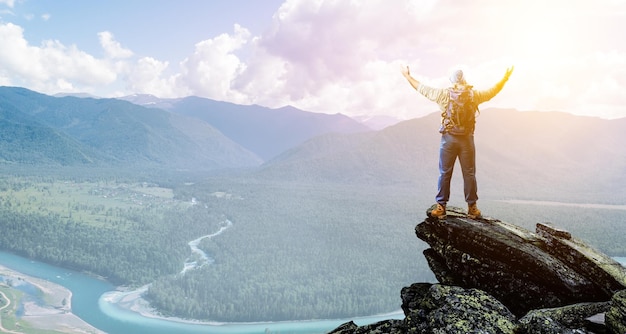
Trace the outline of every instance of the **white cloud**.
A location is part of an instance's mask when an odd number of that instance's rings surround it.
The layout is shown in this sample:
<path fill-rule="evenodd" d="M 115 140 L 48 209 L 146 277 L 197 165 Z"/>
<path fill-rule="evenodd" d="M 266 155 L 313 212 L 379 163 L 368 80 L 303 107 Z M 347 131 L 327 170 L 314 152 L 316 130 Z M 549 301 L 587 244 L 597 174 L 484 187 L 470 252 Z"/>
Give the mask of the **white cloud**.
<path fill-rule="evenodd" d="M 436 86 L 445 86 L 451 69 L 460 66 L 466 68 L 469 77 L 477 88 L 489 88 L 499 80 L 508 66 L 515 65 L 516 70 L 502 93 L 483 107 L 510 107 L 522 110 L 560 110 L 599 115 L 605 117 L 626 116 L 626 111 L 615 94 L 599 94 L 625 88 L 623 83 L 602 79 L 607 71 L 625 71 L 623 46 L 614 43 L 617 32 L 622 26 L 624 8 L 617 12 L 609 2 L 592 3 L 558 0 L 549 4 L 539 0 L 511 1 L 480 0 L 476 2 L 438 1 L 404 1 L 391 4 L 386 1 L 286 1 L 276 13 L 272 27 L 259 39 L 257 51 L 236 83 L 250 97 L 272 107 L 285 102 L 307 110 L 326 112 L 340 111 L 350 114 L 393 114 L 405 117 L 416 117 L 436 110 L 436 105 L 416 95 L 399 73 L 397 64 L 408 63 L 417 77 L 425 83 Z M 610 51 L 614 48 L 623 48 L 613 56 L 611 69 L 589 56 L 598 50 Z M 590 96 L 604 100 L 605 107 L 597 109 Z"/>
<path fill-rule="evenodd" d="M 23 31 L 21 27 L 9 23 L 0 25 L 0 62 L 7 71 L 24 77 L 32 77 L 35 79 L 44 79 L 44 75 L 41 75 L 42 69 L 38 68 L 36 60 L 39 58 L 39 49 L 29 46 L 27 41 L 23 37 Z"/>
<path fill-rule="evenodd" d="M 355 1 L 286 1 L 274 16 L 274 21 L 269 31 L 254 42 L 255 50 L 245 69 L 237 79 L 235 87 L 245 93 L 252 102 L 275 107 L 291 104 L 304 109 L 323 112 L 366 113 L 380 113 L 391 100 L 387 97 L 394 94 L 392 89 L 389 94 L 384 93 L 390 80 L 399 75 L 396 66 L 388 66 L 394 60 L 393 49 L 409 50 L 407 46 L 420 37 L 407 39 L 397 31 L 410 31 L 412 20 L 421 20 L 432 7 L 433 1 L 414 2 L 410 1 L 394 6 L 383 0 L 363 2 Z M 408 54 L 415 54 L 414 50 L 410 50 Z"/>
<path fill-rule="evenodd" d="M 179 76 L 173 76 L 166 78 L 164 74 L 169 66 L 168 62 L 163 62 L 149 57 L 145 57 L 138 60 L 136 64 L 132 65 L 129 71 L 127 84 L 129 91 L 135 93 L 150 94 L 165 98 L 170 98 L 191 95 L 190 91 L 185 87 L 177 82 Z"/>
<path fill-rule="evenodd" d="M 489 88 L 499 80 L 508 66 L 515 65 L 516 70 L 502 93 L 481 107 L 504 107 L 522 110 L 558 110 L 609 117 L 626 117 L 626 107 L 622 92 L 626 85 L 626 47 L 614 41 L 625 27 L 626 3 L 611 0 L 583 1 L 555 0 L 549 4 L 542 0 L 478 0 L 470 2 L 447 0 L 398 0 L 390 4 L 387 0 L 316 1 L 288 0 L 277 10 L 264 35 L 253 36 L 243 27 L 235 25 L 234 30 L 197 43 L 191 54 L 184 59 L 165 60 L 147 55 L 138 59 L 131 50 L 123 47 L 108 30 L 97 34 L 106 57 L 100 58 L 53 40 L 34 47 L 24 39 L 22 28 L 9 23 L 0 25 L 0 80 L 47 92 L 64 89 L 107 95 L 114 89 L 117 94 L 147 93 L 163 97 L 176 97 L 194 95 L 231 102 L 279 107 L 289 104 L 306 110 L 354 115 L 365 114 L 385 114 L 407 118 L 420 116 L 437 110 L 437 106 L 417 94 L 399 73 L 399 64 L 408 64 L 416 78 L 429 85 L 442 87 L 448 84 L 448 76 L 453 68 L 462 67 L 471 83 L 478 88 Z"/>
<path fill-rule="evenodd" d="M 102 32 L 98 33 L 99 41 L 107 56 L 112 59 L 117 59 L 128 58 L 133 56 L 133 52 L 131 50 L 123 48 L 120 43 L 115 40 L 113 34 L 107 31 Z"/>
<path fill-rule="evenodd" d="M 15 0 L 0 0 L 0 4 L 4 4 L 9 7 L 12 8 L 13 8 L 15 4 Z"/>
<path fill-rule="evenodd" d="M 192 94 L 216 99 L 241 102 L 243 98 L 240 93 L 232 88 L 232 84 L 236 77 L 244 70 L 245 65 L 238 56 L 237 51 L 247 44 L 250 37 L 249 31 L 239 25 L 235 25 L 233 35 L 226 34 L 222 34 L 214 38 L 199 42 L 195 46 L 194 53 L 185 59 L 181 64 L 182 71 L 179 83 L 184 84 Z"/>
<path fill-rule="evenodd" d="M 238 103 L 253 103 L 274 107 L 290 104 L 306 110 L 354 115 L 365 114 L 386 114 L 406 118 L 417 117 L 437 110 L 437 106 L 414 92 L 399 73 L 399 64 L 409 64 L 415 76 L 426 84 L 443 87 L 448 84 L 448 74 L 456 67 L 464 68 L 468 77 L 477 88 L 489 88 L 499 80 L 508 66 L 515 65 L 516 70 L 503 92 L 482 107 L 510 107 L 522 110 L 562 110 L 585 114 L 596 114 L 606 117 L 626 116 L 625 108 L 605 100 L 618 101 L 617 91 L 623 87 L 623 83 L 607 80 L 601 73 L 612 70 L 603 64 L 610 62 L 614 68 L 626 69 L 624 51 L 606 53 L 603 60 L 593 59 L 577 35 L 572 38 L 569 25 L 579 21 L 581 13 L 592 14 L 602 20 L 611 10 L 560 2 L 547 6 L 538 0 L 502 2 L 491 0 L 470 3 L 446 1 L 402 1 L 390 6 L 387 1 L 337 1 L 331 0 L 307 1 L 288 0 L 275 12 L 273 24 L 262 36 L 254 37 L 244 28 L 236 26 L 233 34 L 223 34 L 196 44 L 195 51 L 180 64 L 180 73 L 166 74 L 166 70 L 177 70 L 157 62 L 139 63 L 130 78 L 132 89 L 160 96 L 190 94 Z M 602 49 L 607 42 L 588 32 L 585 36 L 592 45 L 591 50 Z M 568 4 L 571 10 L 564 14 L 561 7 Z M 550 28 L 559 20 L 565 27 Z M 604 99 L 603 107 L 598 107 L 597 99 Z M 604 32 L 601 24 L 595 33 Z M 583 33 L 576 23 L 576 32 Z"/>
<path fill-rule="evenodd" d="M 58 41 L 50 40 L 46 41 L 40 46 L 32 46 L 24 38 L 22 28 L 10 23 L 0 25 L 0 66 L 11 80 L 10 84 L 22 86 L 47 93 L 55 93 L 68 88 L 91 90 L 98 86 L 106 85 L 116 80 L 117 74 L 108 62 L 94 57 L 80 50 L 75 46 L 66 46 Z"/>
<path fill-rule="evenodd" d="M 284 60 L 266 53 L 264 49 L 254 47 L 251 55 L 240 73 L 233 82 L 232 88 L 246 97 L 245 103 L 250 104 L 257 104 L 272 107 L 281 107 L 292 103 L 293 99 L 287 92 L 286 86 L 285 76 L 290 70 L 290 65 Z M 256 39 L 253 43 L 257 43 Z"/>
<path fill-rule="evenodd" d="M 397 2 L 391 7 L 387 1 L 286 1 L 275 15 L 273 25 L 257 42 L 258 49 L 237 84 L 246 88 L 245 92 L 258 103 L 275 107 L 285 104 L 291 104 L 303 109 L 324 112 L 340 112 L 354 115 L 365 114 L 398 113 L 404 117 L 419 116 L 415 111 L 415 103 L 410 104 L 410 108 L 398 105 L 402 100 L 400 92 L 413 96 L 399 73 L 398 59 L 412 59 L 416 61 L 421 53 L 416 46 L 420 43 L 429 43 L 430 39 L 415 28 L 429 19 L 436 1 L 411 1 Z M 421 114 L 435 110 L 432 106 L 424 103 L 427 109 Z M 441 46 L 435 45 L 430 49 L 440 52 Z M 268 97 L 276 96 L 273 101 L 267 101 Z"/>
<path fill-rule="evenodd" d="M 178 69 L 170 68 L 169 62 L 162 61 L 146 56 L 130 66 L 127 85 L 131 93 L 144 93 L 164 97 L 177 97 L 193 95 L 239 103 L 247 103 L 250 99 L 233 87 L 237 78 L 244 70 L 246 65 L 236 53 L 249 43 L 250 35 L 248 30 L 235 24 L 233 34 L 224 33 L 213 38 L 196 43 L 194 52 L 181 62 Z M 172 74 L 170 73 L 177 70 L 180 72 Z"/>

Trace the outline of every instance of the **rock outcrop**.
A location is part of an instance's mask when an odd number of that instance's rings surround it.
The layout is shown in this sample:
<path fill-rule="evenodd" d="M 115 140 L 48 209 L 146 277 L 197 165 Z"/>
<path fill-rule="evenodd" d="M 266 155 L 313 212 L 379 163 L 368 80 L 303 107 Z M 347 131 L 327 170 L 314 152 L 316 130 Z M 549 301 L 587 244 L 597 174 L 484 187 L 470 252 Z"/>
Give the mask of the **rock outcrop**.
<path fill-rule="evenodd" d="M 423 253 L 440 284 L 419 283 L 403 288 L 401 292 L 402 306 L 405 316 L 404 320 L 389 320 L 361 327 L 350 321 L 330 333 L 514 333 L 601 333 L 626 334 L 626 269 L 617 262 L 574 237 L 568 232 L 554 227 L 547 223 L 538 223 L 535 233 L 514 225 L 491 218 L 470 219 L 461 209 L 448 207 L 448 218 L 441 220 L 429 218 L 415 227 L 417 237 L 428 243 L 430 247 Z"/>
<path fill-rule="evenodd" d="M 622 290 L 614 295 L 612 299 L 611 304 L 610 310 L 606 314 L 606 323 L 608 328 L 611 333 L 618 333 L 622 334 L 626 333 L 626 290 Z"/>
<path fill-rule="evenodd" d="M 447 220 L 427 219 L 416 226 L 416 235 L 431 246 L 424 253 L 432 270 L 440 283 L 468 288 L 476 288 L 486 291 L 502 302 L 517 316 L 522 316 L 532 309 L 550 308 L 585 302 L 609 301 L 615 293 L 626 288 L 626 271 L 619 263 L 572 236 L 568 232 L 554 228 L 547 224 L 538 224 L 536 234 L 512 224 L 489 218 L 474 220 L 468 218 L 462 210 L 449 207 Z"/>

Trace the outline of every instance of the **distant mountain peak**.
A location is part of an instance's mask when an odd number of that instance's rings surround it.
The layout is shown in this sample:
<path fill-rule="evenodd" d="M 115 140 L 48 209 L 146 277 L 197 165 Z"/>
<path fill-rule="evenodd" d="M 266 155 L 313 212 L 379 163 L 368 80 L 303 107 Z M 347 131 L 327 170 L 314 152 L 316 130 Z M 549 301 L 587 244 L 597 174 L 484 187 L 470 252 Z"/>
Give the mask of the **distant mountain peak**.
<path fill-rule="evenodd" d="M 83 93 L 80 92 L 76 93 L 58 93 L 51 96 L 58 97 L 67 97 L 86 98 L 92 98 L 97 99 L 101 98 L 101 97 L 88 93 Z"/>
<path fill-rule="evenodd" d="M 370 128 L 373 130 L 381 130 L 389 126 L 394 125 L 403 121 L 403 120 L 393 116 L 385 115 L 362 115 L 358 116 L 352 116 L 352 118 Z"/>
<path fill-rule="evenodd" d="M 137 96 L 128 96 L 121 99 L 147 107 L 164 109 L 173 113 L 195 118 L 206 122 L 240 145 L 259 156 L 266 161 L 314 137 L 329 133 L 349 133 L 371 131 L 371 129 L 343 114 L 327 114 L 305 111 L 289 105 L 274 109 L 257 105 L 242 105 L 195 96 L 176 99 L 161 99 L 143 95 Z"/>
<path fill-rule="evenodd" d="M 180 98 L 171 99 L 165 98 L 160 98 L 154 95 L 150 94 L 133 94 L 127 96 L 119 97 L 116 99 L 127 101 L 139 105 L 143 106 L 161 108 L 166 109 L 171 106 L 173 102 L 180 100 Z"/>

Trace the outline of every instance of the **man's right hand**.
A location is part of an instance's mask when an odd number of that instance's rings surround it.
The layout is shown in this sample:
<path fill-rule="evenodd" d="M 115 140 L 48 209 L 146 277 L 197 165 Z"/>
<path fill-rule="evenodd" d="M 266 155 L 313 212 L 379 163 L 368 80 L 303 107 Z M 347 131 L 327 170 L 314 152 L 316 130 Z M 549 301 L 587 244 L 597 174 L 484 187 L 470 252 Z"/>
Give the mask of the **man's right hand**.
<path fill-rule="evenodd" d="M 408 77 L 410 76 L 410 72 L 409 67 L 408 65 L 402 65 L 401 68 L 401 73 L 402 73 L 404 77 Z"/>
<path fill-rule="evenodd" d="M 417 90 L 418 86 L 419 86 L 419 82 L 410 75 L 409 65 L 402 65 L 401 68 L 401 72 L 405 78 L 410 84 L 413 88 Z"/>
<path fill-rule="evenodd" d="M 507 68 L 505 75 L 505 79 L 508 80 L 514 69 L 514 66 L 510 66 L 512 67 Z"/>

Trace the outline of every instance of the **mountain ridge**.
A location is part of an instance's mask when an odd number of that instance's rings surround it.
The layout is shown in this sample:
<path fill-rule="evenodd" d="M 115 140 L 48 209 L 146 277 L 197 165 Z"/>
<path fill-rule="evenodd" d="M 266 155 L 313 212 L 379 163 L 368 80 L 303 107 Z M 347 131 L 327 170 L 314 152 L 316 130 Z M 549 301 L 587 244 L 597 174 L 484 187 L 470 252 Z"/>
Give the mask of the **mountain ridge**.
<path fill-rule="evenodd" d="M 342 133 L 350 133 L 372 131 L 370 128 L 351 118 L 342 114 L 326 114 L 304 111 L 291 106 L 286 106 L 274 109 L 256 105 L 241 105 L 194 96 L 171 99 L 161 99 L 154 96 L 138 95 L 119 98 L 124 100 L 155 108 L 160 108 L 174 113 L 196 118 L 208 123 L 242 146 L 258 155 L 264 160 L 269 160 L 286 150 L 294 147 L 313 137 L 333 132 Z"/>
<path fill-rule="evenodd" d="M 122 100 L 67 97 L 54 97 L 17 87 L 0 87 L 0 109 L 6 113 L 21 114 L 20 122 L 26 126 L 36 124 L 42 128 L 48 128 L 55 133 L 61 133 L 69 139 L 71 143 L 84 149 L 89 158 L 84 161 L 86 165 L 117 165 L 141 168 L 145 167 L 160 168 L 207 170 L 256 166 L 262 162 L 257 156 L 238 145 L 209 125 L 190 118 L 170 113 L 163 110 L 146 108 Z M 33 150 L 45 155 L 47 146 L 42 142 L 33 146 Z M 72 148 L 57 142 L 56 150 L 70 152 Z M 4 123 L 4 131 L 8 131 L 18 123 Z M 50 163 L 65 164 L 62 160 L 52 158 Z M 17 137 L 14 141 L 28 141 L 29 137 Z M 187 133 L 187 129 L 196 129 L 201 126 L 202 131 L 195 130 L 193 134 Z M 30 163 L 42 163 L 35 159 Z M 17 150 L 15 145 L 8 149 Z"/>

